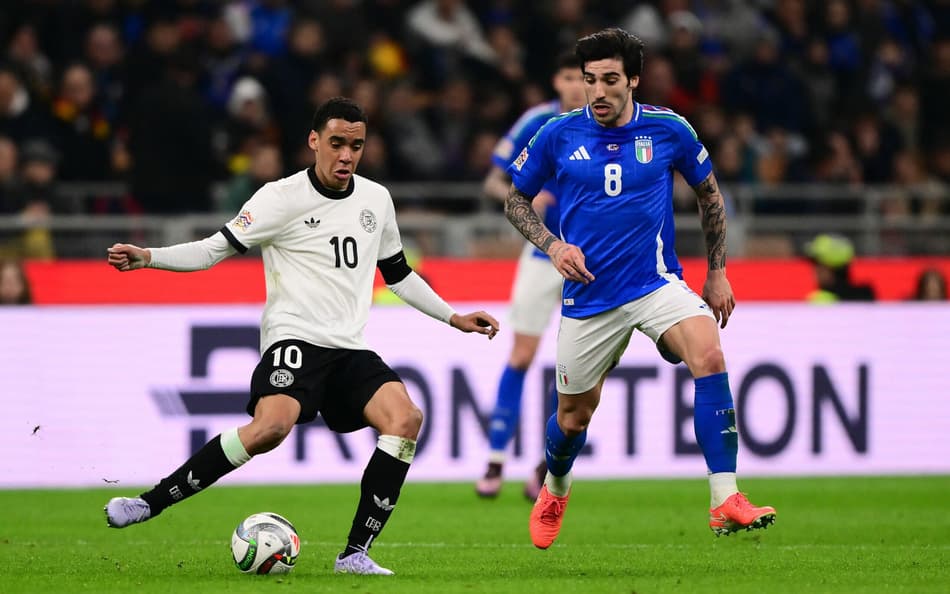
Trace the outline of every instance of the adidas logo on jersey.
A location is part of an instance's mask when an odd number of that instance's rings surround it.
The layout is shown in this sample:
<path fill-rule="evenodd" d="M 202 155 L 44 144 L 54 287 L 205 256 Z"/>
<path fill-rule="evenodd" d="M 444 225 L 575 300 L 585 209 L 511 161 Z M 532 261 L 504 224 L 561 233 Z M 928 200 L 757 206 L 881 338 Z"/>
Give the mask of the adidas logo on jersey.
<path fill-rule="evenodd" d="M 572 155 L 569 158 L 569 160 L 590 160 L 591 158 L 585 147 L 582 144 L 578 149 L 574 151 Z"/>
<path fill-rule="evenodd" d="M 308 220 L 304 221 L 307 226 L 312 229 L 317 227 L 320 223 L 321 222 L 320 220 L 316 220 L 312 217 Z"/>

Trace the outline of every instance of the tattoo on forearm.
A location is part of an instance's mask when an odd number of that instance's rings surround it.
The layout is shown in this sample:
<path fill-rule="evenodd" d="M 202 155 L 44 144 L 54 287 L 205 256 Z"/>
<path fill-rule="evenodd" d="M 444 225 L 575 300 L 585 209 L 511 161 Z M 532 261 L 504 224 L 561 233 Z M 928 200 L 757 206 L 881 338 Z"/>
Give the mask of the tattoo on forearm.
<path fill-rule="evenodd" d="M 714 174 L 711 173 L 704 181 L 694 187 L 700 212 L 702 229 L 704 233 L 709 270 L 719 270 L 726 267 L 726 221 L 723 197 L 719 190 Z"/>
<path fill-rule="evenodd" d="M 507 218 L 516 229 L 529 241 L 546 253 L 548 248 L 558 239 L 545 226 L 537 213 L 532 206 L 530 198 L 511 185 L 505 204 L 505 213 Z"/>

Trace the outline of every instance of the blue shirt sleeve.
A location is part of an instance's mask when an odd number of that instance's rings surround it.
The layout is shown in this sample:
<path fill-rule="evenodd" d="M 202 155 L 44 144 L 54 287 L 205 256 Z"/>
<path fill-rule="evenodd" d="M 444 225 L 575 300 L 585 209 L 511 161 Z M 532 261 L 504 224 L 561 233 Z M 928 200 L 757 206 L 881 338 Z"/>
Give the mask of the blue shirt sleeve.
<path fill-rule="evenodd" d="M 694 131 L 685 120 L 672 122 L 672 126 L 678 138 L 678 146 L 674 166 L 681 174 L 690 186 L 695 186 L 704 180 L 712 171 L 712 163 L 707 150 L 699 140 Z"/>
<path fill-rule="evenodd" d="M 496 146 L 492 156 L 492 163 L 505 171 L 512 161 L 550 117 L 555 114 L 550 111 L 540 112 L 535 108 L 528 111 L 520 117 Z"/>
<path fill-rule="evenodd" d="M 516 159 L 510 165 L 507 170 L 516 188 L 524 194 L 532 198 L 537 195 L 544 186 L 554 175 L 555 165 L 550 146 L 553 140 L 552 126 L 545 124 L 523 148 Z"/>

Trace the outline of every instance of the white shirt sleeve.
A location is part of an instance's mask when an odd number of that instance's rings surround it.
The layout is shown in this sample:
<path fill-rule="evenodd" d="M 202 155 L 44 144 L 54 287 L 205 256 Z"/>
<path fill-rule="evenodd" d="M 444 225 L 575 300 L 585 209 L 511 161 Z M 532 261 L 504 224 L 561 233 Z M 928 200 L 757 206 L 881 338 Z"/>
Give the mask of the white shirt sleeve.
<path fill-rule="evenodd" d="M 382 228 L 379 252 L 380 259 L 385 259 L 397 254 L 403 250 L 400 234 L 396 220 L 395 209 L 394 204 L 390 195 L 386 210 L 385 217 Z"/>
<path fill-rule="evenodd" d="M 416 309 L 438 320 L 448 323 L 456 311 L 439 296 L 418 274 L 413 271 L 397 283 L 387 286 L 404 301 Z"/>
<path fill-rule="evenodd" d="M 175 271 L 194 271 L 207 269 L 237 252 L 221 232 L 217 232 L 213 235 L 198 241 L 157 248 L 149 248 L 151 255 L 151 261 L 147 267 Z"/>
<path fill-rule="evenodd" d="M 221 230 L 225 237 L 237 252 L 244 253 L 251 247 L 268 242 L 277 237 L 287 224 L 286 200 L 283 201 L 271 182 L 260 188 L 242 207 L 241 212 L 225 225 Z"/>

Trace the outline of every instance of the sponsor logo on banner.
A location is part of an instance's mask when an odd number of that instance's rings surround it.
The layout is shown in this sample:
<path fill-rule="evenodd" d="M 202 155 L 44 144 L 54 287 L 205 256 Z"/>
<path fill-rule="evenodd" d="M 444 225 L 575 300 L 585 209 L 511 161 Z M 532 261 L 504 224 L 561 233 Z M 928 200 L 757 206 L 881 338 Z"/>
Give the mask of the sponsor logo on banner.
<path fill-rule="evenodd" d="M 13 345 L 0 361 L 11 393 L 32 392 L 32 399 L 7 401 L 0 441 L 6 465 L 0 485 L 7 488 L 92 486 L 106 479 L 143 485 L 155 479 L 149 468 L 177 466 L 223 430 L 245 423 L 249 380 L 260 360 L 260 306 L 207 306 L 139 308 L 0 308 L 0 323 Z M 944 352 L 950 352 L 950 311 L 900 304 L 842 305 L 831 310 L 791 304 L 748 304 L 723 335 L 734 405 L 717 411 L 730 420 L 720 427 L 739 443 L 739 463 L 744 476 L 916 474 L 950 474 L 950 459 L 931 445 L 944 439 L 950 403 L 941 389 Z M 373 308 L 365 330 L 367 342 L 399 376 L 426 419 L 416 443 L 413 476 L 421 480 L 467 480 L 482 470 L 496 383 L 485 370 L 504 368 L 506 352 L 435 324 L 415 326 L 412 335 L 405 334 L 407 308 Z M 686 366 L 664 363 L 649 340 L 637 333 L 607 377 L 586 445 L 574 468 L 576 476 L 596 478 L 701 477 L 706 465 L 693 431 L 694 382 Z M 232 483 L 358 482 L 378 440 L 372 431 L 333 434 L 319 415 L 313 422 L 296 426 L 282 446 L 268 455 L 268 464 L 248 465 L 224 479 Z M 507 463 L 512 473 L 529 474 L 543 448 L 545 423 L 551 414 L 550 386 L 571 371 L 555 366 L 557 325 L 552 325 L 542 338 L 536 365 L 526 375 L 522 408 Z M 51 356 L 75 388 L 68 393 L 16 370 Z M 150 365 L 127 371 L 108 364 L 130 342 L 148 350 Z M 170 496 L 205 485 L 205 478 L 191 475 Z M 504 304 L 470 304 L 504 318 Z M 271 368 L 276 383 L 288 382 L 290 370 Z M 841 340 L 815 341 L 816 328 Z M 109 432 L 95 423 L 105 413 L 109 418 Z M 45 428 L 35 437 L 22 437 L 40 423 Z M 74 460 L 95 460 L 95 470 Z M 379 510 L 394 503 L 380 497 Z M 44 429 L 71 426 L 70 433 Z M 54 334 L 63 340 L 52 344 L 46 337 Z M 76 453 L 64 460 L 62 450 Z"/>

